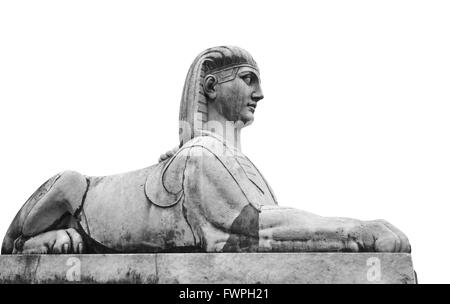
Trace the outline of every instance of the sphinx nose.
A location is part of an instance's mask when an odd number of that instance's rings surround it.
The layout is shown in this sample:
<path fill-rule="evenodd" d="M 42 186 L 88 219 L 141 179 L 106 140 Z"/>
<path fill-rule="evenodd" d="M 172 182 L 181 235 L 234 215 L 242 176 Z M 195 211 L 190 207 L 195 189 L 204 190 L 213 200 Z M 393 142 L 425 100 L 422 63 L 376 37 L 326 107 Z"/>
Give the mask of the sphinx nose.
<path fill-rule="evenodd" d="M 260 87 L 257 90 L 252 93 L 251 97 L 253 101 L 257 102 L 262 99 L 264 98 L 263 92 L 262 91 Z"/>

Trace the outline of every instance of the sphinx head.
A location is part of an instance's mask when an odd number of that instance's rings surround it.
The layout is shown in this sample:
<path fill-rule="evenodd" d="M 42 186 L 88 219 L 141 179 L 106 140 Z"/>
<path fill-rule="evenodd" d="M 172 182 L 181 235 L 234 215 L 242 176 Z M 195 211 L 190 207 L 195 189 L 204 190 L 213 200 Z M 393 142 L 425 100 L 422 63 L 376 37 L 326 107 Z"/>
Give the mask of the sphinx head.
<path fill-rule="evenodd" d="M 263 98 L 260 82 L 259 70 L 256 63 L 249 53 L 241 48 L 229 46 L 221 46 L 208 49 L 197 56 L 191 66 L 186 79 L 180 109 L 180 138 L 181 144 L 194 137 L 212 119 L 225 121 L 244 126 L 250 124 L 253 120 L 257 102 Z"/>

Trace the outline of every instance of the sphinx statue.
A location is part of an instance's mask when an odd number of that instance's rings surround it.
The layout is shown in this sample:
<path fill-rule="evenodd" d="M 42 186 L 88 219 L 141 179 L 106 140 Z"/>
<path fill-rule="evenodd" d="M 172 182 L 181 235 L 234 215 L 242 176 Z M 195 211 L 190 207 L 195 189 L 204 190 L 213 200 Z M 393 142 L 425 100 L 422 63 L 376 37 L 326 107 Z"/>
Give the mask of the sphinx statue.
<path fill-rule="evenodd" d="M 241 130 L 252 123 L 256 109 L 263 97 L 258 66 L 250 54 L 239 47 L 222 46 L 207 49 L 196 58 L 189 69 L 183 91 L 180 108 L 180 144 L 176 149 L 163 155 L 157 164 L 140 170 L 116 175 L 99 177 L 88 176 L 72 171 L 65 171 L 50 178 L 29 198 L 14 218 L 3 241 L 1 254 L 121 253 L 193 252 L 410 252 L 410 244 L 405 234 L 388 222 L 382 220 L 364 221 L 348 218 L 324 217 L 293 208 L 279 206 L 275 196 L 267 181 L 256 167 L 241 151 Z"/>

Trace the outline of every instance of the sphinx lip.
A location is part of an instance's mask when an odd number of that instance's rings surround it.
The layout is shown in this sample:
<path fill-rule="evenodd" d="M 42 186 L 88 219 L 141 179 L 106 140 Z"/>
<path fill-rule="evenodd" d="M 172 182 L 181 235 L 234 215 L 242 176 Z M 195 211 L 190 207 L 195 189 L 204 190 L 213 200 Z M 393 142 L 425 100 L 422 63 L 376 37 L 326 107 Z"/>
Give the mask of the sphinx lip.
<path fill-rule="evenodd" d="M 250 111 L 254 112 L 256 108 L 256 104 L 248 104 L 248 107 L 252 110 Z"/>

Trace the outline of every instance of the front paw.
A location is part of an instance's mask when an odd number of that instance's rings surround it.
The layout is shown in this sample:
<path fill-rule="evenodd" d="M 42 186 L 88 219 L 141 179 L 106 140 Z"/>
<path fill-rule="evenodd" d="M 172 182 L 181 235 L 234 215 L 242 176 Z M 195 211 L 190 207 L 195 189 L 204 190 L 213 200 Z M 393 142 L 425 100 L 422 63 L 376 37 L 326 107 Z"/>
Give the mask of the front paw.
<path fill-rule="evenodd" d="M 375 220 L 371 221 L 364 221 L 348 235 L 357 242 L 361 251 L 390 252 L 400 252 L 411 253 L 411 247 L 408 239 L 404 233 L 388 222 L 384 220 Z"/>
<path fill-rule="evenodd" d="M 84 246 L 82 237 L 74 228 L 67 228 L 69 229 L 55 230 L 46 232 L 30 238 L 19 237 L 15 242 L 13 254 L 82 254 L 84 251 L 83 245 Z"/>

